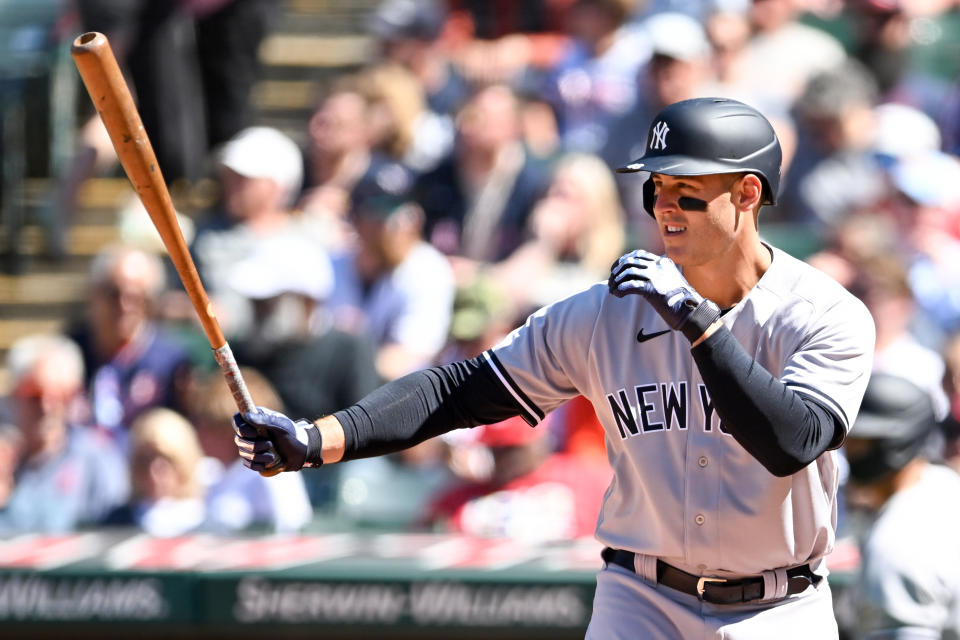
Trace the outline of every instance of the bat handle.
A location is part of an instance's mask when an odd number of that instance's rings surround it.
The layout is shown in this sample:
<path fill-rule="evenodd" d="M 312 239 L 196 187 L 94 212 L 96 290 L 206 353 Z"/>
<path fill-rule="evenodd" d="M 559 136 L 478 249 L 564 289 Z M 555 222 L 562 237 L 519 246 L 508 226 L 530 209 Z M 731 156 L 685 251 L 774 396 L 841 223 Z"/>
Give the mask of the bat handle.
<path fill-rule="evenodd" d="M 241 413 L 256 411 L 256 407 L 244 381 L 236 360 L 228 343 L 224 342 L 221 347 L 213 349 L 214 356 L 227 383 L 236 404 Z M 264 477 L 270 477 L 278 474 L 281 470 L 268 470 L 260 472 Z M 266 435 L 263 431 L 258 429 L 260 435 Z"/>
<path fill-rule="evenodd" d="M 237 407 L 241 413 L 255 411 L 256 407 L 242 377 L 239 367 L 228 343 L 224 343 L 222 347 L 213 349 L 214 356 L 228 385 Z"/>

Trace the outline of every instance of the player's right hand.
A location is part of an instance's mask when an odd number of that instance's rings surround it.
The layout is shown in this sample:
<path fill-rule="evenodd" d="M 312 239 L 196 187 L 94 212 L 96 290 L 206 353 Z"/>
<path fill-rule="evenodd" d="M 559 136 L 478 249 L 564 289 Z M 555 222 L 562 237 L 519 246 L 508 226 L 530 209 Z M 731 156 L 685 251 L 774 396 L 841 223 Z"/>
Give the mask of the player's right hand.
<path fill-rule="evenodd" d="M 610 293 L 620 298 L 633 294 L 643 296 L 672 329 L 680 331 L 692 342 L 699 338 L 709 326 L 720 316 L 720 312 L 714 303 L 703 298 L 686 280 L 674 262 L 665 256 L 661 256 L 642 250 L 636 250 L 621 257 L 613 264 L 608 282 Z"/>
<path fill-rule="evenodd" d="M 305 420 L 294 421 L 282 413 L 258 406 L 256 411 L 234 414 L 235 442 L 244 465 L 255 471 L 297 471 L 305 465 L 310 441 L 307 429 L 317 430 L 311 423 Z"/>

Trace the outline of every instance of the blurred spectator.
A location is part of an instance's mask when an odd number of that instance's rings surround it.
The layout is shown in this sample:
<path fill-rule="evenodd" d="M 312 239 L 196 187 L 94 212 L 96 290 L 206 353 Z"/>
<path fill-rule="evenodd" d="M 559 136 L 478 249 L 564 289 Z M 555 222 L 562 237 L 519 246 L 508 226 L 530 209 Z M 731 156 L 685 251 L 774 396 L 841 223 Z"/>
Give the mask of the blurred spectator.
<path fill-rule="evenodd" d="M 524 91 L 521 95 L 521 123 L 522 141 L 528 153 L 535 159 L 547 165 L 552 165 L 561 149 L 561 142 L 556 114 L 552 106 L 542 95 Z"/>
<path fill-rule="evenodd" d="M 921 336 L 930 347 L 937 348 L 941 345 L 945 335 L 960 329 L 960 289 L 956 285 L 960 280 L 960 159 L 938 151 L 909 155 L 893 165 L 888 175 L 897 194 L 886 202 L 886 209 L 897 226 L 898 237 L 902 240 L 901 249 L 907 261 L 911 288 L 918 305 L 929 322 Z"/>
<path fill-rule="evenodd" d="M 236 454 L 232 417 L 237 410 L 235 401 L 222 376 L 218 373 L 206 378 L 195 388 L 190 400 L 188 417 L 196 429 L 199 442 L 205 456 L 202 462 L 201 481 L 205 489 L 206 519 L 202 529 L 222 533 L 258 528 L 277 533 L 296 532 L 308 524 L 313 514 L 305 486 L 305 474 L 280 474 L 267 478 L 246 468 Z M 255 369 L 241 367 L 241 374 L 254 402 L 263 406 L 284 406 L 267 379 Z"/>
<path fill-rule="evenodd" d="M 610 123 L 609 138 L 600 153 L 608 166 L 621 167 L 640 156 L 647 144 L 647 135 L 654 116 L 665 106 L 680 100 L 701 96 L 708 90 L 710 76 L 709 59 L 710 48 L 703 27 L 694 19 L 681 13 L 664 13 L 651 16 L 642 25 L 650 50 L 649 60 L 639 72 L 636 100 L 628 110 Z M 628 218 L 634 238 L 633 243 L 653 249 L 661 242 L 654 223 L 642 207 L 641 180 L 620 180 L 619 184 L 623 201 L 629 212 Z"/>
<path fill-rule="evenodd" d="M 415 195 L 426 215 L 426 239 L 444 254 L 465 258 L 457 269 L 469 271 L 475 262 L 495 262 L 503 259 L 519 246 L 524 238 L 528 217 L 533 205 L 545 189 L 547 177 L 542 169 L 531 160 L 521 144 L 520 105 L 517 97 L 508 86 L 494 85 L 479 90 L 458 114 L 457 125 L 459 134 L 453 153 L 435 169 L 421 177 L 416 183 Z"/>
<path fill-rule="evenodd" d="M 12 495 L 16 485 L 16 478 L 15 474 L 21 445 L 19 431 L 15 425 L 0 421 L 0 521 L 4 517 L 2 513 Z"/>
<path fill-rule="evenodd" d="M 565 150 L 598 153 L 609 143 L 608 130 L 609 124 L 629 111 L 637 100 L 637 72 L 649 57 L 650 49 L 646 35 L 628 21 L 633 3 L 629 0 L 574 0 L 567 21 L 567 31 L 572 37 L 565 53 L 549 76 L 545 90 L 547 99 L 553 104 L 558 116 L 562 145 Z"/>
<path fill-rule="evenodd" d="M 736 97 L 739 87 L 746 85 L 743 76 L 750 72 L 743 65 L 743 55 L 751 36 L 751 27 L 748 15 L 737 7 L 724 6 L 720 4 L 705 20 L 704 27 L 712 49 L 710 60 L 713 75 L 718 85 L 725 88 L 718 95 Z"/>
<path fill-rule="evenodd" d="M 207 149 L 203 116 L 203 88 L 199 74 L 194 35 L 194 20 L 187 2 L 134 0 L 76 0 L 82 31 L 97 31 L 106 34 L 137 96 L 138 110 L 165 178 L 170 183 L 183 179 L 196 179 L 200 176 Z M 95 129 L 86 128 L 85 132 L 96 136 L 86 137 L 78 161 L 87 153 L 96 153 L 98 163 L 105 161 L 116 162 L 111 145 L 103 143 L 104 132 L 97 116 L 92 117 Z M 87 157 L 86 161 L 93 162 L 94 157 Z"/>
<path fill-rule="evenodd" d="M 859 598 L 858 626 L 864 638 L 948 638 L 960 635 L 960 546 L 960 511 L 952 507 L 960 498 L 960 476 L 946 467 L 929 463 L 923 447 L 934 426 L 933 410 L 926 392 L 900 377 L 875 373 L 871 378 L 858 416 L 844 445 L 850 465 L 851 501 L 876 512 L 876 518 L 862 546 L 861 582 L 857 587 Z"/>
<path fill-rule="evenodd" d="M 585 464 L 577 458 L 565 454 L 551 453 L 551 444 L 546 423 L 535 429 L 518 417 L 500 423 L 480 427 L 479 442 L 490 448 L 494 461 L 492 473 L 488 480 L 468 483 L 451 489 L 437 497 L 427 514 L 426 520 L 442 528 L 486 537 L 507 537 L 529 542 L 538 542 L 589 536 L 593 534 L 603 495 L 612 476 L 611 470 Z"/>
<path fill-rule="evenodd" d="M 112 47 L 130 75 L 138 101 L 138 108 L 167 182 L 182 179 L 195 180 L 202 176 L 207 152 L 231 137 L 250 122 L 249 93 L 259 73 L 258 49 L 269 28 L 276 4 L 268 0 L 77 0 L 83 30 L 104 32 L 110 38 Z"/>
<path fill-rule="evenodd" d="M 845 60 L 846 54 L 838 41 L 824 31 L 798 21 L 802 4 L 793 0 L 751 0 L 749 14 L 753 35 L 743 52 L 741 63 L 748 72 L 741 76 L 742 88 L 753 95 L 764 96 L 779 103 L 781 110 L 786 110 L 802 92 L 809 79 L 821 72 L 836 68 Z"/>
<path fill-rule="evenodd" d="M 339 77 L 311 117 L 308 126 L 309 135 L 308 166 L 305 189 L 297 206 L 302 212 L 308 232 L 331 251 L 342 250 L 348 243 L 352 231 L 346 219 L 350 206 L 363 197 L 362 193 L 379 188 L 399 190 L 407 188 L 411 179 L 408 170 L 391 161 L 387 155 L 373 149 L 377 128 L 373 123 L 384 120 L 383 115 L 377 116 L 369 97 L 356 76 Z"/>
<path fill-rule="evenodd" d="M 796 105 L 801 140 L 781 207 L 789 209 L 790 219 L 810 226 L 822 234 L 855 209 L 869 207 L 883 198 L 886 194 L 882 170 L 873 149 L 877 123 L 874 108 L 877 97 L 876 83 L 864 67 L 853 59 L 843 64 L 813 76 L 807 84 Z"/>
<path fill-rule="evenodd" d="M 622 166 L 642 154 L 647 142 L 646 137 L 653 117 L 665 106 L 678 101 L 703 95 L 711 76 L 709 64 L 710 46 L 704 29 L 698 21 L 682 13 L 660 13 L 647 19 L 641 24 L 650 50 L 649 61 L 638 73 L 639 84 L 634 90 L 636 94 L 630 108 L 613 120 L 608 140 L 601 151 L 603 157 L 610 166 Z"/>
<path fill-rule="evenodd" d="M 948 402 L 942 387 L 944 363 L 939 353 L 919 343 L 911 332 L 911 322 L 915 316 L 916 308 L 907 277 L 906 267 L 898 257 L 888 254 L 873 257 L 859 265 L 859 274 L 850 285 L 850 291 L 863 301 L 873 316 L 876 328 L 876 345 L 874 355 L 873 371 L 900 375 L 924 390 L 930 397 L 938 420 L 943 419 L 948 413 Z"/>
<path fill-rule="evenodd" d="M 454 297 L 447 345 L 434 361 L 440 364 L 473 358 L 495 345 L 513 329 L 527 314 L 517 309 L 511 302 L 511 298 L 503 285 L 488 274 L 482 274 L 469 282 L 457 286 Z"/>
<path fill-rule="evenodd" d="M 423 172 L 434 168 L 449 152 L 453 145 L 454 131 L 452 119 L 446 115 L 441 115 L 428 108 L 422 86 L 414 75 L 403 67 L 395 64 L 382 64 L 368 69 L 361 74 L 359 80 L 360 86 L 370 102 L 371 115 L 370 124 L 374 146 L 416 172 Z"/>
<path fill-rule="evenodd" d="M 251 319 L 249 303 L 230 287 L 230 276 L 236 263 L 268 237 L 295 237 L 302 234 L 293 224 L 290 206 L 300 187 L 303 174 L 303 162 L 300 150 L 290 138 L 276 129 L 265 127 L 251 127 L 240 132 L 223 147 L 219 159 L 223 211 L 215 211 L 198 229 L 192 248 L 199 272 L 218 309 L 221 324 L 228 335 L 242 335 L 249 330 Z"/>
<path fill-rule="evenodd" d="M 881 255 L 898 256 L 896 230 L 891 220 L 876 211 L 853 212 L 837 223 L 830 231 L 822 248 L 807 257 L 806 261 L 835 279 L 846 288 L 851 289 L 859 276 L 859 266 Z"/>
<path fill-rule="evenodd" d="M 389 380 L 423 367 L 431 362 L 446 340 L 454 292 L 453 275 L 446 258 L 422 239 L 424 216 L 419 206 L 398 194 L 384 192 L 379 195 L 371 195 L 358 203 L 351 212 L 351 220 L 357 232 L 357 247 L 338 257 L 334 263 L 334 288 L 328 303 L 336 325 L 367 337 L 376 345 L 376 365 L 380 375 Z"/>
<path fill-rule="evenodd" d="M 515 33 L 536 33 L 559 30 L 568 22 L 571 8 L 578 0 L 529 0 L 519 3 L 514 0 L 446 0 L 453 12 L 466 13 L 473 25 L 473 30 L 477 39 L 501 39 Z"/>
<path fill-rule="evenodd" d="M 206 513 L 203 493 L 204 489 L 199 476 L 202 450 L 194 427 L 180 414 L 166 408 L 154 408 L 138 416 L 131 427 L 130 454 L 130 475 L 132 483 L 132 495 L 127 503 L 112 512 L 105 523 L 115 526 L 133 526 L 152 536 L 163 537 L 179 536 L 198 530 L 204 522 Z"/>
<path fill-rule="evenodd" d="M 129 77 L 138 105 L 138 109 L 164 177 L 174 193 L 181 193 L 206 176 L 208 153 L 248 125 L 251 118 L 250 91 L 260 72 L 259 47 L 271 25 L 276 3 L 268 0 L 76 0 L 82 31 L 98 31 L 106 34 L 121 65 Z M 116 154 L 98 115 L 94 114 L 80 129 L 73 158 L 58 179 L 45 211 L 51 235 L 47 248 L 53 257 L 62 257 L 66 250 L 66 234 L 80 188 L 86 179 L 116 164 Z"/>
<path fill-rule="evenodd" d="M 18 435 L 4 431 L 2 446 L 4 498 L 0 503 L 0 533 L 64 533 L 99 523 L 113 508 L 127 500 L 129 485 L 125 461 L 116 446 L 105 434 L 78 423 L 76 417 L 83 390 L 83 359 L 76 344 L 61 335 L 32 335 L 15 341 L 6 357 L 12 390 L 13 417 Z"/>
<path fill-rule="evenodd" d="M 956 60 L 960 50 L 957 46 L 958 28 L 957 11 L 946 3 L 934 2 L 912 2 L 908 0 L 855 0 L 850 6 L 858 38 L 854 45 L 854 54 L 868 66 L 878 83 L 884 100 L 898 102 L 916 107 L 934 117 L 939 115 L 948 90 L 948 83 L 954 80 L 960 68 Z"/>
<path fill-rule="evenodd" d="M 87 374 L 86 382 L 95 424 L 107 430 L 122 443 L 126 442 L 127 430 L 132 420 L 144 410 L 155 406 L 178 407 L 183 389 L 190 372 L 188 356 L 184 348 L 154 320 L 158 298 L 164 288 L 163 264 L 157 256 L 135 248 L 119 246 L 105 249 L 94 259 L 90 269 L 90 294 L 86 320 L 71 331 L 71 337 L 81 346 Z"/>
<path fill-rule="evenodd" d="M 251 90 L 261 74 L 260 46 L 272 29 L 281 7 L 273 0 L 179 0 L 181 4 L 185 4 L 194 16 L 198 65 L 201 77 L 207 149 L 214 149 L 229 140 L 253 122 Z"/>
<path fill-rule="evenodd" d="M 298 415 L 318 417 L 355 402 L 381 384 L 376 371 L 372 344 L 363 337 L 334 328 L 330 312 L 326 305 L 334 286 L 331 262 L 325 253 L 304 240 L 275 238 L 265 240 L 234 266 L 229 282 L 231 288 L 252 301 L 254 313 L 252 332 L 245 339 L 232 343 L 237 361 L 260 371 L 275 389 L 287 411 Z"/>
<path fill-rule="evenodd" d="M 367 25 L 368 29 L 377 39 L 381 58 L 401 65 L 414 74 L 425 92 L 428 106 L 436 114 L 453 115 L 467 98 L 469 91 L 467 83 L 450 62 L 446 47 L 441 37 L 447 15 L 443 3 L 436 0 L 383 0 L 371 15 Z"/>
<path fill-rule="evenodd" d="M 540 307 L 565 297 L 607 277 L 611 263 L 622 254 L 625 245 L 624 216 L 612 172 L 597 156 L 574 153 L 562 157 L 558 162 L 546 194 L 535 206 L 529 221 L 532 237 L 505 260 L 491 267 L 488 274 L 511 294 L 515 307 L 523 309 Z"/>
<path fill-rule="evenodd" d="M 872 147 L 879 156 L 881 163 L 885 166 L 914 155 L 921 155 L 940 150 L 942 142 L 941 132 L 932 118 L 916 108 L 896 103 L 885 103 L 876 106 L 873 111 L 876 124 Z"/>

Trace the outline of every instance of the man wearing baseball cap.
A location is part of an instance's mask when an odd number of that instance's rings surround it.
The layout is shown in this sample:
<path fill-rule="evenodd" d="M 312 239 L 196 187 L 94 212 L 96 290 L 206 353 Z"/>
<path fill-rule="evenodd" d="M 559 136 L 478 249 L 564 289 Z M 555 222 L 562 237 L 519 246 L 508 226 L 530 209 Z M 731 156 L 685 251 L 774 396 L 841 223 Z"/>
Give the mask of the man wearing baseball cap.
<path fill-rule="evenodd" d="M 191 248 L 207 289 L 218 306 L 218 314 L 226 332 L 234 336 L 241 336 L 250 329 L 251 311 L 244 298 L 230 287 L 230 280 L 236 264 L 268 237 L 301 235 L 294 227 L 290 207 L 300 188 L 303 175 L 303 161 L 301 152 L 294 141 L 279 130 L 267 127 L 251 127 L 240 132 L 224 145 L 218 156 L 222 205 L 201 222 Z"/>

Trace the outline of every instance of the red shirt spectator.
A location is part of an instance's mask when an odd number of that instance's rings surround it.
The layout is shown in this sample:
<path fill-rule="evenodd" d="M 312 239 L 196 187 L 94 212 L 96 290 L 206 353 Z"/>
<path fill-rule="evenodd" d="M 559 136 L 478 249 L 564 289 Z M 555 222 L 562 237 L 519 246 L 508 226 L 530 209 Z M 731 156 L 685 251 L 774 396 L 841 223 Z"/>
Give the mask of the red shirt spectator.
<path fill-rule="evenodd" d="M 603 495 L 611 479 L 611 471 L 597 465 L 587 465 L 580 458 L 566 454 L 551 453 L 549 439 L 543 426 L 537 429 L 531 428 L 519 416 L 503 422 L 483 427 L 479 441 L 489 447 L 494 459 L 494 469 L 490 480 L 466 484 L 440 495 L 428 512 L 428 522 L 443 523 L 453 531 L 492 537 L 508 537 L 531 541 L 540 541 L 592 536 Z"/>

